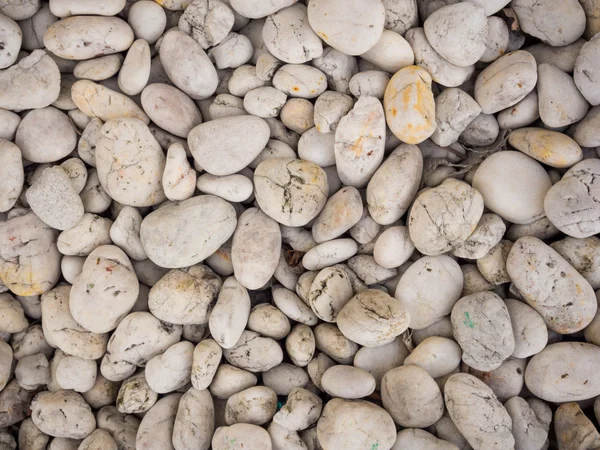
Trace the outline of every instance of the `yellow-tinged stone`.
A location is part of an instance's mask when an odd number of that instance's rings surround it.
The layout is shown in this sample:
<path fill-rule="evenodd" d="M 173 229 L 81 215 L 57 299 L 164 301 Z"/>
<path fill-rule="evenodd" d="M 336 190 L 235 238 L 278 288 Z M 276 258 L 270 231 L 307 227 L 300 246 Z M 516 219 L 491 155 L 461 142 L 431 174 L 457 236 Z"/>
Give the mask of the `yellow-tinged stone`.
<path fill-rule="evenodd" d="M 541 128 L 527 127 L 512 132 L 509 138 L 509 142 L 514 148 L 546 165 L 557 168 L 567 168 L 572 166 L 582 159 L 582 151 L 578 143 L 565 134 Z"/>
<path fill-rule="evenodd" d="M 423 142 L 432 135 L 436 128 L 434 95 L 431 89 L 432 79 L 427 71 L 417 66 L 408 66 L 400 70 L 391 78 L 384 95 L 384 106 L 387 124 L 396 137 L 408 144 L 417 144 Z"/>
<path fill-rule="evenodd" d="M 172 10 L 183 10 L 192 3 L 192 0 L 155 0 L 156 2 L 157 3 L 167 9 Z"/>

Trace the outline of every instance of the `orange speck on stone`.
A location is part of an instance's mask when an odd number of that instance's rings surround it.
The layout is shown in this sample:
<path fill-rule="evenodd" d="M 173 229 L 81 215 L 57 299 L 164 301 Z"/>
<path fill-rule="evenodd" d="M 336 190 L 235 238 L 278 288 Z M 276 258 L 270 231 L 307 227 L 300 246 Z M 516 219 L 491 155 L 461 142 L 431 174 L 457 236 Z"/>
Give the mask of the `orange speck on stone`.
<path fill-rule="evenodd" d="M 300 89 L 299 87 L 295 86 L 293 86 L 292 89 L 294 92 L 298 92 Z"/>
<path fill-rule="evenodd" d="M 517 84 L 519 88 L 522 88 L 524 86 L 520 83 Z"/>
<path fill-rule="evenodd" d="M 328 37 L 325 33 L 321 32 L 317 32 L 318 35 L 324 39 L 328 39 Z"/>
<path fill-rule="evenodd" d="M 392 108 L 391 110 L 391 114 L 395 117 L 397 115 L 397 111 L 396 108 Z"/>

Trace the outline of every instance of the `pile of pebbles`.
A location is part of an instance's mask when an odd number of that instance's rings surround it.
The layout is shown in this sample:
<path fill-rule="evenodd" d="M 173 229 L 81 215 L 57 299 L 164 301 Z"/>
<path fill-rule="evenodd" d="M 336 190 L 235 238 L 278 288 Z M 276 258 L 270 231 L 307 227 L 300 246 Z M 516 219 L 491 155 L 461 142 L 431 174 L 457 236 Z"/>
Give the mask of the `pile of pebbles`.
<path fill-rule="evenodd" d="M 600 294 L 600 0 L 0 0 L 0 450 L 591 450 L 600 448 Z"/>

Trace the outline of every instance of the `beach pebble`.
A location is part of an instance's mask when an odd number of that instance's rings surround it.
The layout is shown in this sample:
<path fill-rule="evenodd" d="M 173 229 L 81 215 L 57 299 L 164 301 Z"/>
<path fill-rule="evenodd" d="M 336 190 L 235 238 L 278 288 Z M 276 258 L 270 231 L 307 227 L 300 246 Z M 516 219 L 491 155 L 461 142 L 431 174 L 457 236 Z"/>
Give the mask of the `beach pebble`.
<path fill-rule="evenodd" d="M 55 166 L 51 168 L 45 169 L 36 181 L 26 192 L 26 197 L 29 204 L 32 209 L 40 219 L 53 228 L 60 230 L 68 230 L 77 224 L 83 216 L 84 212 L 84 208 L 81 200 L 74 188 L 66 172 L 60 167 Z"/>
<path fill-rule="evenodd" d="M 552 224 L 561 231 L 570 236 L 577 238 L 584 238 L 594 235 L 599 231 L 597 218 L 598 214 L 598 205 L 594 198 L 596 190 L 593 181 L 600 169 L 600 162 L 595 159 L 586 159 L 576 164 L 565 173 L 561 180 L 549 189 L 544 199 L 544 210 Z"/>
<path fill-rule="evenodd" d="M 435 118 L 435 104 L 432 90 L 432 78 L 427 71 L 418 66 L 408 66 L 399 70 L 390 80 L 385 92 L 383 101 L 387 125 L 397 138 L 408 144 L 418 144 L 430 137 L 434 132 L 437 126 Z"/>
<path fill-rule="evenodd" d="M 595 36 L 583 45 L 575 63 L 574 72 L 574 82 L 578 89 L 588 102 L 593 106 L 600 104 L 600 84 L 598 81 L 598 75 L 600 72 L 600 67 L 594 56 L 600 46 L 600 40 Z"/>
<path fill-rule="evenodd" d="M 444 391 L 445 402 L 450 417 L 460 432 L 473 447 L 478 449 L 489 448 L 506 449 L 513 448 L 515 440 L 511 432 L 511 417 L 507 411 L 494 394 L 492 390 L 481 381 L 469 374 L 461 373 L 452 375 L 446 383 Z"/>
<path fill-rule="evenodd" d="M 167 18 L 164 10 L 157 2 L 145 0 L 134 3 L 129 9 L 127 20 L 133 31 L 136 38 L 145 40 L 150 44 L 154 44 L 162 34 L 165 28 L 167 22 Z"/>
<path fill-rule="evenodd" d="M 395 441 L 396 433 L 394 422 L 389 413 L 384 409 L 372 403 L 362 400 L 355 401 L 335 398 L 326 403 L 317 425 L 317 435 L 320 443 L 326 448 L 340 448 L 351 446 L 361 448 L 369 448 L 375 444 L 375 448 L 390 449 Z M 349 423 L 361 423 L 361 429 L 346 426 Z"/>
<path fill-rule="evenodd" d="M 424 22 L 424 32 L 430 44 L 441 56 L 452 64 L 462 67 L 470 66 L 479 60 L 484 54 L 488 37 L 488 24 L 484 9 L 472 2 L 463 2 L 445 6 L 432 13 Z"/>
<path fill-rule="evenodd" d="M 484 113 L 492 114 L 514 105 L 521 101 L 534 89 L 538 78 L 535 58 L 525 50 L 519 50 L 502 56 L 484 69 L 477 77 L 474 90 L 474 97 Z M 509 80 L 510 84 L 506 85 Z"/>
<path fill-rule="evenodd" d="M 600 389 L 596 379 L 593 375 L 596 371 L 600 362 L 598 348 L 591 344 L 576 342 L 562 342 L 549 345 L 541 352 L 532 357 L 525 372 L 525 382 L 528 389 L 537 397 L 545 401 L 558 402 L 566 402 L 584 400 L 597 396 Z M 586 358 L 586 364 L 582 366 L 576 364 L 571 365 L 580 358 Z M 576 366 L 578 370 L 573 370 Z"/>
<path fill-rule="evenodd" d="M 481 113 L 481 109 L 477 102 L 465 92 L 457 88 L 448 88 L 441 92 L 435 99 L 435 114 L 437 126 L 434 132 L 431 136 L 431 140 L 436 144 L 442 147 L 446 147 L 456 142 L 462 133 L 473 120 Z"/>
<path fill-rule="evenodd" d="M 116 53 L 127 50 L 134 41 L 134 33 L 130 26 L 124 21 L 116 17 L 88 16 L 79 16 L 75 15 L 55 22 L 49 27 L 44 36 L 44 45 L 54 54 L 64 59 L 85 60 L 98 56 Z"/>
<path fill-rule="evenodd" d="M 513 223 L 525 225 L 544 217 L 544 199 L 551 186 L 550 178 L 542 166 L 532 158 L 520 152 L 512 151 L 502 151 L 494 154 L 484 160 L 475 173 L 472 182 L 474 188 L 481 193 L 485 206 L 504 219 Z M 506 175 L 510 173 L 510 181 L 501 183 L 497 180 L 507 180 Z"/>
<path fill-rule="evenodd" d="M 568 168 L 579 162 L 583 157 L 581 149 L 577 143 L 567 135 L 557 132 L 540 128 L 529 127 L 516 130 L 509 136 L 509 143 L 516 149 L 547 165 L 557 168 Z"/>
<path fill-rule="evenodd" d="M 204 0 L 200 1 L 194 1 L 185 9 L 178 22 L 179 29 L 190 36 L 205 50 L 221 42 L 228 34 L 234 25 L 235 19 L 234 13 L 225 1 L 214 0 Z"/>
<path fill-rule="evenodd" d="M 178 268 L 185 267 L 198 263 L 213 253 L 232 236 L 237 222 L 234 208 L 224 200 L 211 195 L 205 195 L 188 199 L 181 202 L 168 205 L 153 212 L 143 219 L 140 229 L 140 237 L 142 245 L 147 255 L 153 262 L 161 267 L 170 268 Z"/>
<path fill-rule="evenodd" d="M 462 244 L 474 231 L 483 213 L 484 198 L 480 192 L 463 182 L 448 178 L 438 187 L 425 191 L 418 195 L 409 215 L 408 226 L 411 239 L 417 250 L 424 254 L 432 256 L 444 253 Z"/>
<path fill-rule="evenodd" d="M 190 131 L 188 138 L 191 153 L 200 166 L 209 173 L 220 176 L 233 174 L 244 168 L 259 155 L 269 140 L 269 127 L 263 119 L 251 116 L 226 117 L 210 121 L 197 126 Z M 220 149 L 218 155 L 212 150 L 216 147 Z"/>
<path fill-rule="evenodd" d="M 23 157 L 30 161 L 40 163 L 48 163 L 57 161 L 70 154 L 77 144 L 77 136 L 67 115 L 54 107 L 47 107 L 33 110 L 22 119 L 16 131 L 15 143 L 21 151 Z"/>
<path fill-rule="evenodd" d="M 537 86 L 539 109 L 540 117 L 543 123 L 549 127 L 556 128 L 566 126 L 579 121 L 586 115 L 589 105 L 584 96 L 580 93 L 575 84 L 572 77 L 550 64 L 543 63 L 538 66 L 538 82 Z"/>
<path fill-rule="evenodd" d="M 149 118 L 139 106 L 131 99 L 125 95 L 101 85 L 88 80 L 80 80 L 73 84 L 71 91 L 72 100 L 79 109 L 86 115 L 91 118 L 98 118 L 105 122 L 112 120 L 131 118 L 135 118 L 147 124 L 149 123 Z"/>
<path fill-rule="evenodd" d="M 451 317 L 454 337 L 462 348 L 462 360 L 471 367 L 481 371 L 488 372 L 498 368 L 504 360 L 511 356 L 515 348 L 515 343 L 510 316 L 507 308 L 502 299 L 492 292 L 481 292 L 461 298 L 453 307 Z"/>
<path fill-rule="evenodd" d="M 215 92 L 218 84 L 218 76 L 215 67 L 199 44 L 193 39 L 182 31 L 174 30 L 165 34 L 160 45 L 160 61 L 171 82 L 191 98 L 197 100 L 208 98 Z"/>
<path fill-rule="evenodd" d="M 263 211 L 269 216 L 285 226 L 303 226 L 316 217 L 324 207 L 327 199 L 328 184 L 325 172 L 316 164 L 306 161 L 294 159 L 268 159 L 259 164 L 254 173 L 254 181 L 256 200 Z"/>
<path fill-rule="evenodd" d="M 146 125 L 140 120 L 133 118 L 125 118 L 107 121 L 100 131 L 101 137 L 96 146 L 96 165 L 100 182 L 108 194 L 116 200 L 128 206 L 151 206 L 159 203 L 166 199 L 162 186 L 161 174 L 165 166 L 165 158 L 161 148 Z M 146 188 L 138 190 L 139 184 L 131 185 L 128 180 L 137 178 Z"/>
<path fill-rule="evenodd" d="M 369 180 L 380 165 L 383 159 L 384 153 L 385 120 L 383 108 L 380 101 L 375 98 L 362 96 L 355 104 L 352 110 L 340 120 L 335 133 L 335 161 L 338 174 L 343 184 L 359 188 L 364 187 L 368 184 Z"/>
<path fill-rule="evenodd" d="M 57 64 L 42 50 L 35 50 L 14 65 L 0 72 L 0 108 L 19 111 L 24 109 L 41 108 L 51 105 L 59 97 L 61 76 Z"/>
<path fill-rule="evenodd" d="M 381 389 L 382 403 L 393 419 L 395 423 L 403 427 L 419 427 L 424 428 L 432 425 L 440 419 L 444 411 L 444 402 L 439 388 L 432 377 L 421 367 L 414 365 L 405 365 L 391 370 L 384 375 L 381 382 Z"/>
<path fill-rule="evenodd" d="M 308 18 L 311 27 L 321 39 L 330 46 L 348 55 L 359 55 L 365 53 L 377 44 L 383 32 L 385 20 L 385 8 L 382 0 L 368 0 L 367 4 L 354 0 L 347 2 L 340 0 L 323 1 L 319 0 L 311 0 L 308 5 Z"/>
<path fill-rule="evenodd" d="M 558 333 L 565 334 L 581 330 L 589 324 L 595 315 L 597 307 L 594 291 L 587 281 L 556 251 L 535 237 L 523 237 L 516 241 L 509 254 L 506 266 L 510 278 L 527 303 L 541 315 L 549 329 Z"/>
<path fill-rule="evenodd" d="M 537 2 L 530 0 L 516 0 L 512 5 L 519 21 L 520 26 L 524 32 L 535 37 L 552 46 L 564 46 L 570 44 L 582 36 L 585 29 L 586 23 L 585 13 L 579 2 L 572 0 L 561 0 L 552 4 L 552 8 L 548 10 L 546 2 Z"/>

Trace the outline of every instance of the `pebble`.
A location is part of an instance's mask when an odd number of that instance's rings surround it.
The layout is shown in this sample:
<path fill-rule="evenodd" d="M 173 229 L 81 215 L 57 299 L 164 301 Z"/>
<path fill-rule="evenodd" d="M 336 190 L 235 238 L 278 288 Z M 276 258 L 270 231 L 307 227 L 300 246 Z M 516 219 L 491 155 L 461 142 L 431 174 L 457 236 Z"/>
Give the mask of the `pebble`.
<path fill-rule="evenodd" d="M 83 216 L 84 212 L 83 203 L 72 185 L 71 181 L 65 171 L 59 167 L 55 166 L 44 170 L 36 181 L 26 192 L 27 201 L 34 212 L 40 219 L 53 228 L 60 230 L 67 230 L 76 225 Z"/>
<path fill-rule="evenodd" d="M 47 30 L 44 36 L 44 45 L 55 55 L 65 59 L 78 60 L 84 60 L 103 55 L 116 53 L 126 50 L 133 44 L 134 34 L 130 26 L 124 21 L 116 17 L 88 16 L 79 16 L 75 15 L 53 23 Z"/>
<path fill-rule="evenodd" d="M 211 195 L 205 195 L 196 197 L 166 206 L 155 211 L 144 218 L 140 228 L 140 237 L 142 245 L 149 259 L 161 267 L 170 268 L 178 268 L 190 266 L 203 260 L 214 252 L 233 235 L 237 222 L 234 208 L 224 200 Z"/>
<path fill-rule="evenodd" d="M 233 174 L 245 167 L 261 153 L 269 139 L 269 129 L 267 123 L 261 118 L 249 116 L 229 117 L 216 119 L 194 127 L 189 133 L 188 138 L 191 153 L 200 166 L 209 173 L 220 176 Z M 220 150 L 218 155 L 213 150 L 216 145 Z"/>
<path fill-rule="evenodd" d="M 533 159 L 520 152 L 512 151 L 503 151 L 492 155 L 481 164 L 474 175 L 472 184 L 474 188 L 481 193 L 485 206 L 504 219 L 516 224 L 526 225 L 544 217 L 544 199 L 551 186 L 550 178 L 542 166 Z M 509 182 L 499 182 L 505 179 L 510 172 Z"/>
<path fill-rule="evenodd" d="M 384 95 L 384 106 L 387 124 L 390 129 L 398 139 L 407 144 L 417 144 L 423 142 L 433 134 L 437 126 L 435 119 L 435 104 L 432 89 L 432 78 L 426 70 L 416 66 L 409 66 L 399 70 L 390 80 Z"/>
<path fill-rule="evenodd" d="M 256 200 L 260 207 L 267 215 L 283 225 L 294 227 L 305 225 L 317 216 L 326 204 L 328 187 L 327 176 L 323 170 L 315 164 L 307 161 L 292 159 L 277 159 L 264 160 L 256 169 L 254 175 L 254 181 Z"/>

